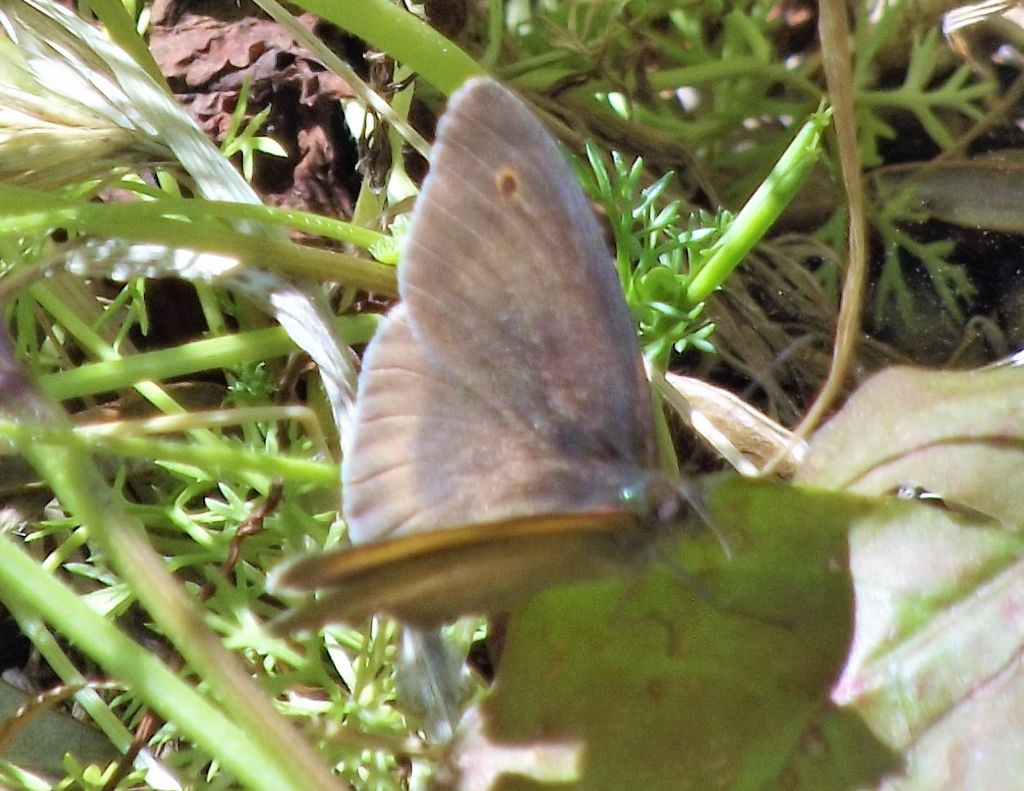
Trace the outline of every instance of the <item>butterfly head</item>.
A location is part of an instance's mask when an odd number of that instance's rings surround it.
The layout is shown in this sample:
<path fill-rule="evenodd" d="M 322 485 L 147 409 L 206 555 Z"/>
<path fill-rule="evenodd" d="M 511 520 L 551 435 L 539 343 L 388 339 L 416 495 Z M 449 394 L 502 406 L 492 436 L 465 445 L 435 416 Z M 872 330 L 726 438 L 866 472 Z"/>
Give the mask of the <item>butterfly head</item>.
<path fill-rule="evenodd" d="M 647 474 L 636 483 L 623 488 L 620 494 L 621 503 L 635 515 L 642 532 L 650 544 L 655 545 L 678 538 L 681 533 L 691 532 L 705 522 L 706 512 L 701 491 L 697 485 L 689 480 L 671 477 L 655 472 Z"/>

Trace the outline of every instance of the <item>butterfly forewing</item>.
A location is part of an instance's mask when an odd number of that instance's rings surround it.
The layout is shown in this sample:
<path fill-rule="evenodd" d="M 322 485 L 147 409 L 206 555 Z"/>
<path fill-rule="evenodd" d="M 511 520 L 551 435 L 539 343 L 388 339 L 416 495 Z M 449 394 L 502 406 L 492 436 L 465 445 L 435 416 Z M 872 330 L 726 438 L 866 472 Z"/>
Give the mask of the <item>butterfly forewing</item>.
<path fill-rule="evenodd" d="M 592 212 L 550 136 L 519 100 L 492 81 L 478 79 L 457 93 L 440 125 L 430 176 L 419 199 L 399 274 L 404 305 L 376 337 L 365 358 L 354 434 L 343 467 L 346 518 L 355 541 L 374 540 L 388 535 L 539 513 L 574 512 L 616 502 L 619 490 L 655 463 L 649 396 L 633 328 L 613 266 Z"/>
<path fill-rule="evenodd" d="M 642 466 L 653 462 L 653 448 L 649 400 L 634 329 L 608 249 L 588 203 L 550 135 L 519 99 L 492 80 L 471 81 L 452 101 L 440 125 L 432 158 L 433 173 L 425 186 L 411 228 L 399 281 L 417 339 L 468 385 L 536 431 L 547 433 L 563 453 L 589 457 L 613 454 Z"/>
<path fill-rule="evenodd" d="M 680 494 L 656 473 L 651 407 L 640 354 L 615 270 L 589 206 L 552 139 L 521 102 L 491 80 L 473 80 L 453 98 L 439 128 L 430 174 L 419 199 L 398 276 L 402 303 L 391 312 L 366 351 L 353 425 L 342 462 L 343 508 L 355 548 L 300 561 L 281 571 L 275 587 L 303 591 L 319 589 L 323 596 L 280 620 L 278 628 L 304 628 L 334 621 L 352 622 L 382 611 L 417 626 L 432 627 L 468 613 L 488 614 L 510 607 L 545 588 L 623 568 L 647 558 L 663 523 L 676 523 L 682 512 Z"/>

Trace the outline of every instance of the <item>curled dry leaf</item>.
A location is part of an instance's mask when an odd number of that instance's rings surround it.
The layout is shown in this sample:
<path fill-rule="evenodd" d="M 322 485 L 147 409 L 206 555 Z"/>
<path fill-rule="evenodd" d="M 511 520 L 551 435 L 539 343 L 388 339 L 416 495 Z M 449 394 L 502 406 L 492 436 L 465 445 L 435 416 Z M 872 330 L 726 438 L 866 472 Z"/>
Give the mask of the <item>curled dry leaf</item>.
<path fill-rule="evenodd" d="M 806 451 L 806 443 L 782 426 L 732 393 L 695 378 L 665 372 L 663 380 L 672 390 L 661 386 L 661 377 L 655 372 L 652 376 L 652 383 L 687 423 L 740 473 L 747 474 L 748 466 L 756 474 L 778 458 L 782 459 L 773 470 L 779 477 L 790 478 L 795 472 L 797 463 Z"/>

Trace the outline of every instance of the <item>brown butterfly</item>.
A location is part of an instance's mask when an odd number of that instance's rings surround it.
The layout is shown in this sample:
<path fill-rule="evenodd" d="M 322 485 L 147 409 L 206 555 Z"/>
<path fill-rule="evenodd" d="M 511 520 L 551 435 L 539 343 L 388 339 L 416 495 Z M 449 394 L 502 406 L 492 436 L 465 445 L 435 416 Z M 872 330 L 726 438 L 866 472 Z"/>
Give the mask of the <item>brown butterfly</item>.
<path fill-rule="evenodd" d="M 430 174 L 419 197 L 399 271 L 400 304 L 392 310 L 366 351 L 351 439 L 342 466 L 344 514 L 354 548 L 303 558 L 281 569 L 273 583 L 278 591 L 322 591 L 322 597 L 284 616 L 278 629 L 312 628 L 329 622 L 352 622 L 383 612 L 416 626 L 437 626 L 463 615 L 500 612 L 548 587 L 633 568 L 660 554 L 657 544 L 678 538 L 692 493 L 688 485 L 658 472 L 649 389 L 630 314 L 595 217 L 553 139 L 521 101 L 490 78 L 473 79 L 453 96 L 438 129 Z"/>

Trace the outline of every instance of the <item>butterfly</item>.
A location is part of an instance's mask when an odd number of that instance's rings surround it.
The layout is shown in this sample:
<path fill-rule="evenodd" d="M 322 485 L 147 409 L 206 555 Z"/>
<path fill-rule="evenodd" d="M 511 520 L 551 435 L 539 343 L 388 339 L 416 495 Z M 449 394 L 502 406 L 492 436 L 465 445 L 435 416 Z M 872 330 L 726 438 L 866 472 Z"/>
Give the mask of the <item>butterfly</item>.
<path fill-rule="evenodd" d="M 550 134 L 520 99 L 490 78 L 476 78 L 454 93 L 440 122 L 430 169 L 416 206 L 398 272 L 401 302 L 389 313 L 365 352 L 351 438 L 342 459 L 343 512 L 354 547 L 302 558 L 283 567 L 272 580 L 275 590 L 322 593 L 276 623 L 280 630 L 306 629 L 332 622 L 357 622 L 375 613 L 389 614 L 415 627 L 434 627 L 465 615 L 501 612 L 549 587 L 644 566 L 686 529 L 692 485 L 659 472 L 649 388 L 633 325 L 610 254 L 588 202 Z"/>

